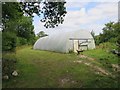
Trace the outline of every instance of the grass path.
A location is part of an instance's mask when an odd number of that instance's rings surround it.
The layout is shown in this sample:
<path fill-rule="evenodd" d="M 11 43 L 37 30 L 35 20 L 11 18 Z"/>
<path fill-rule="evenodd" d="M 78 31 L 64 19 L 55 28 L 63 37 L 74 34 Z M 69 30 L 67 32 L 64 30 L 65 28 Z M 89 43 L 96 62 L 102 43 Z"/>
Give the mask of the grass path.
<path fill-rule="evenodd" d="M 73 62 L 86 60 L 87 61 L 89 60 L 85 58 L 80 58 L 80 57 L 74 54 L 65 54 L 52 52 L 44 51 L 34 50 L 30 47 L 27 47 L 22 49 L 17 50 L 16 55 L 17 61 L 18 59 L 17 69 L 19 76 L 3 82 L 3 87 L 18 88 L 61 88 L 59 87 L 68 88 L 83 88 L 87 87 L 89 88 L 94 87 L 92 88 L 99 87 L 118 87 L 118 83 L 116 79 L 113 79 L 108 76 L 103 76 L 99 74 L 96 74 L 93 68 L 89 67 L 89 66 L 82 63 L 75 63 Z M 11 53 L 5 56 L 9 58 L 13 58 Z M 97 65 L 102 64 L 97 61 L 93 64 Z M 87 52 L 86 52 L 87 54 L 89 53 Z"/>
<path fill-rule="evenodd" d="M 82 60 L 75 61 L 73 62 L 81 63 L 86 65 L 89 66 L 89 67 L 94 69 L 95 71 L 95 73 L 103 75 L 108 75 L 112 77 L 111 73 L 107 70 L 100 67 L 100 66 L 93 64 L 94 63 L 100 64 L 97 62 L 96 61 L 94 58 L 90 58 L 90 57 L 84 55 L 80 55 L 80 58 L 85 58 L 85 60 L 80 61 Z"/>

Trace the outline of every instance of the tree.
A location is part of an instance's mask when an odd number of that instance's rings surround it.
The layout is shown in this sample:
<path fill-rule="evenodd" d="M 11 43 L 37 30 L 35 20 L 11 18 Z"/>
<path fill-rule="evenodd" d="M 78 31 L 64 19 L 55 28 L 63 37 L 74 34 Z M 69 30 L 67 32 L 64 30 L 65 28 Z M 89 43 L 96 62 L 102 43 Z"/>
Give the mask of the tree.
<path fill-rule="evenodd" d="M 52 28 L 54 27 L 59 25 L 57 24 L 63 23 L 64 19 L 63 19 L 66 13 L 65 2 L 61 1 L 63 2 L 50 2 L 47 0 L 45 0 L 44 3 L 44 7 L 42 8 L 41 9 L 39 4 L 42 2 L 2 2 L 2 9 L 3 7 L 2 14 L 2 20 L 4 29 L 6 27 L 5 24 L 8 21 L 12 19 L 16 19 L 21 17 L 20 16 L 24 15 L 33 17 L 33 15 L 34 13 L 38 15 L 39 16 L 41 16 L 41 12 L 44 16 L 45 17 L 41 18 L 41 21 L 45 23 L 44 27 L 45 26 L 46 28 L 50 27 L 48 28 Z"/>
<path fill-rule="evenodd" d="M 22 45 L 28 43 L 33 43 L 34 41 L 35 35 L 33 30 L 34 28 L 32 24 L 32 18 L 34 13 L 35 13 L 39 16 L 41 16 L 41 13 L 45 16 L 40 20 L 46 24 L 44 26 L 47 28 L 52 28 L 63 22 L 63 17 L 65 16 L 66 12 L 66 10 L 64 6 L 65 2 L 48 2 L 48 0 L 45 0 L 44 3 L 44 7 L 42 8 L 41 9 L 39 4 L 42 2 L 2 2 L 2 9 L 3 7 L 2 14 L 2 25 L 3 27 L 2 34 L 4 37 L 4 42 L 1 44 L 7 44 L 5 45 L 12 48 L 10 49 L 4 49 L 6 48 L 5 46 L 3 50 L 10 50 L 15 47 L 16 47 L 17 43 L 18 42 L 22 44 Z M 7 32 L 9 32 L 15 34 L 12 38 L 14 37 L 15 39 L 17 36 L 17 41 L 13 42 L 12 42 L 13 40 L 7 38 L 12 37 L 9 35 L 7 37 L 6 33 L 8 34 Z M 14 43 L 16 45 L 12 45 L 13 47 L 10 46 L 9 42 L 10 43 Z"/>
<path fill-rule="evenodd" d="M 6 42 L 8 42 L 13 43 L 12 40 L 10 39 L 6 39 L 12 36 L 9 35 L 8 34 L 15 34 L 14 37 L 14 38 L 18 38 L 14 40 L 16 40 L 14 43 L 16 43 L 16 45 L 32 44 L 35 42 L 35 35 L 33 29 L 34 31 L 34 26 L 32 24 L 32 19 L 33 18 L 29 17 L 22 16 L 21 18 L 14 20 L 10 20 L 7 22 L 6 23 L 6 27 L 3 32 L 2 34 L 4 38 L 3 45 L 6 44 L 6 46 L 13 48 L 14 47 L 11 47 L 9 43 Z M 6 36 L 6 32 L 7 33 L 8 36 Z M 5 49 L 8 50 L 12 50 L 10 49 Z M 3 50 L 5 50 L 4 48 Z"/>
<path fill-rule="evenodd" d="M 100 35 L 96 35 L 94 38 L 96 46 L 97 45 L 101 44 L 100 43 Z"/>
<path fill-rule="evenodd" d="M 118 35 L 118 33 L 117 33 L 115 28 L 117 28 L 116 23 L 112 22 L 110 22 L 104 25 L 106 26 L 103 28 L 103 33 L 100 34 L 100 43 L 107 42 L 109 41 L 115 43 L 116 42 L 116 38 Z"/>
<path fill-rule="evenodd" d="M 43 3 L 46 5 L 42 8 L 42 13 L 44 13 L 44 16 L 42 20 L 41 21 L 46 23 L 44 25 L 47 29 L 48 27 L 51 28 L 55 28 L 53 27 L 58 26 L 58 24 L 62 24 L 64 20 L 63 17 L 65 16 L 66 12 L 66 8 L 64 6 L 66 2 L 61 1 L 55 2 L 49 2 L 49 0 L 47 0 Z"/>
<path fill-rule="evenodd" d="M 2 51 L 15 51 L 16 45 L 17 43 L 16 38 L 17 38 L 15 34 L 16 33 L 8 32 L 4 32 L 4 35 L 2 37 Z"/>
<path fill-rule="evenodd" d="M 14 20 L 14 21 L 19 18 L 22 18 L 20 17 L 24 14 L 23 13 L 19 5 L 19 3 L 15 2 L 2 2 L 2 24 L 3 28 L 2 26 L 4 32 L 5 29 L 6 31 L 8 27 L 9 29 L 9 26 L 6 26 L 7 24 L 8 23 Z"/>
<path fill-rule="evenodd" d="M 48 36 L 47 33 L 46 35 L 44 31 L 40 31 L 37 35 L 39 38 L 43 37 Z"/>
<path fill-rule="evenodd" d="M 92 29 L 91 34 L 95 40 L 95 34 L 93 30 Z"/>
<path fill-rule="evenodd" d="M 115 23 L 114 28 L 116 32 L 116 39 L 117 37 L 116 42 L 117 47 L 119 54 L 118 52 L 118 56 L 120 56 L 120 34 L 119 36 L 120 32 L 120 22 L 116 22 L 118 23 Z"/>
<path fill-rule="evenodd" d="M 21 19 L 19 19 L 19 21 L 17 23 L 16 31 L 17 31 L 17 37 L 20 37 L 20 40 L 22 42 L 24 41 L 24 43 L 22 43 L 22 46 L 25 43 L 25 44 L 28 43 L 28 44 L 33 44 L 35 42 L 35 34 L 33 30 L 34 30 L 34 26 L 32 25 L 32 18 L 31 17 L 26 17 L 24 16 L 24 17 L 22 17 Z M 26 43 L 25 43 L 26 40 Z"/>
<path fill-rule="evenodd" d="M 64 20 L 63 18 L 64 18 L 66 13 L 66 9 L 64 5 L 65 5 L 66 2 L 62 0 L 60 1 L 61 0 L 56 0 L 56 2 L 52 2 L 48 0 L 46 0 L 42 3 L 44 4 L 43 8 L 40 9 L 40 5 L 39 7 L 40 2 L 35 3 L 37 2 L 28 2 L 30 3 L 26 2 L 28 3 L 24 2 L 21 2 L 22 7 L 23 11 L 24 11 L 28 14 L 27 15 L 33 16 L 33 13 L 36 13 L 39 17 L 41 14 L 42 13 L 44 17 L 41 19 L 41 23 L 42 22 L 46 23 L 43 25 L 47 28 L 54 28 L 54 27 L 59 25 L 57 24 L 62 24 Z M 34 7 L 31 7 L 32 6 Z"/>
<path fill-rule="evenodd" d="M 35 36 L 33 29 L 34 29 L 33 25 L 32 24 L 32 18 L 34 13 L 38 15 L 38 16 L 42 16 L 39 14 L 41 13 L 45 16 L 42 18 L 41 17 L 42 22 L 46 23 L 45 24 L 44 26 L 47 28 L 54 27 L 63 22 L 63 17 L 64 17 L 66 12 L 64 6 L 64 2 L 59 3 L 55 2 L 52 3 L 52 4 L 48 2 L 49 3 L 44 3 L 45 5 L 42 10 L 39 5 L 41 3 L 39 2 L 2 2 L 2 24 L 0 26 L 2 26 L 2 50 L 5 51 L 15 51 L 17 45 L 32 44 L 33 44 Z M 2 73 L 4 73 L 1 75 L 6 75 L 11 76 L 11 74 L 15 69 L 15 65 L 14 60 L 4 59 L 6 57 L 4 56 L 2 60 L 3 60 L 3 65 L 2 69 L 3 69 Z M 51 17 L 53 18 L 54 16 L 54 19 L 51 19 Z M 42 11 L 43 11 L 45 12 L 42 13 Z M 47 2 L 47 1 L 48 0 L 44 1 Z M 47 7 L 50 6 L 52 7 Z M 16 57 L 15 60 L 16 62 Z M 4 54 L 6 54 L 5 52 Z"/>
<path fill-rule="evenodd" d="M 98 44 L 106 42 L 109 42 L 114 44 L 114 46 L 115 44 L 120 55 L 120 34 L 119 36 L 120 32 L 120 23 L 118 22 L 110 22 L 104 25 L 106 26 L 103 28 L 103 33 L 100 33 L 100 35 L 96 36 L 95 39 L 97 41 L 97 45 Z"/>
<path fill-rule="evenodd" d="M 20 19 L 19 20 L 17 23 L 16 32 L 17 30 L 17 35 L 18 37 L 22 37 L 28 39 L 30 38 L 33 33 L 34 35 L 34 30 L 33 32 L 34 26 L 32 24 L 32 18 L 30 17 L 23 17 Z"/>

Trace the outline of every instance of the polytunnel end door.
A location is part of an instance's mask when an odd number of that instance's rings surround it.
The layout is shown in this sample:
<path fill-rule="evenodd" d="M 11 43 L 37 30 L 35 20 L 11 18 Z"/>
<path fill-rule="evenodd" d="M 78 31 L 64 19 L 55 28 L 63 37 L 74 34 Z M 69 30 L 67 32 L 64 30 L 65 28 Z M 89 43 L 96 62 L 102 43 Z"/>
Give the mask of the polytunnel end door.
<path fill-rule="evenodd" d="M 73 50 L 76 54 L 78 49 L 79 43 L 79 41 L 77 40 L 73 40 Z"/>

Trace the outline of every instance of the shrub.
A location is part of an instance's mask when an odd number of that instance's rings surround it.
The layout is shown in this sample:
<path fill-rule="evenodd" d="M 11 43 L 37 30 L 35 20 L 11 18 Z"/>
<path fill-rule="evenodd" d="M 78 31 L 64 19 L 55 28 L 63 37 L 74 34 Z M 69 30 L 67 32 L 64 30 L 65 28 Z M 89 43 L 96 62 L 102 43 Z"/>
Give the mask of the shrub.
<path fill-rule="evenodd" d="M 27 39 L 21 37 L 17 37 L 17 46 L 19 46 L 27 44 Z"/>
<path fill-rule="evenodd" d="M 116 49 L 116 45 L 114 43 L 106 42 L 105 43 L 101 43 L 99 46 L 99 48 L 105 49 L 109 50 Z"/>
<path fill-rule="evenodd" d="M 34 45 L 34 44 L 36 41 L 35 37 L 33 37 L 29 39 L 28 42 L 29 45 Z"/>
<path fill-rule="evenodd" d="M 29 40 L 26 39 L 21 37 L 17 37 L 17 46 L 28 45 L 33 45 L 35 42 L 35 38 L 34 37 L 29 39 Z"/>
<path fill-rule="evenodd" d="M 2 76 L 8 75 L 10 78 L 12 76 L 12 72 L 16 69 L 16 65 L 17 61 L 16 59 L 11 59 L 3 58 L 2 61 Z"/>
<path fill-rule="evenodd" d="M 16 45 L 16 35 L 14 33 L 10 32 L 3 32 L 2 35 L 2 51 L 15 51 Z"/>

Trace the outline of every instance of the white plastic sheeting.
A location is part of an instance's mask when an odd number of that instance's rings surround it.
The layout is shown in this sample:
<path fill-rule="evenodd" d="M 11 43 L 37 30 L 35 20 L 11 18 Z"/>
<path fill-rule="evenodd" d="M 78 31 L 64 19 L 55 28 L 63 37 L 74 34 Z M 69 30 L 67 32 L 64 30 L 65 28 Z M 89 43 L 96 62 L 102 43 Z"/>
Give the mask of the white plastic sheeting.
<path fill-rule="evenodd" d="M 54 51 L 59 52 L 68 53 L 69 51 L 74 49 L 74 40 L 70 40 L 70 38 L 81 38 L 79 39 L 87 38 L 85 39 L 89 38 L 88 43 L 83 43 L 83 45 L 86 44 L 88 44 L 88 49 L 94 49 L 95 47 L 94 39 L 93 38 L 91 34 L 89 34 L 91 33 L 85 30 L 76 30 L 78 31 L 74 30 L 76 31 L 72 30 L 74 31 L 64 32 L 64 31 L 59 33 L 55 33 L 45 37 L 41 38 L 37 40 L 33 47 L 34 49 L 45 50 Z M 79 43 L 84 42 L 84 40 L 79 40 Z"/>

